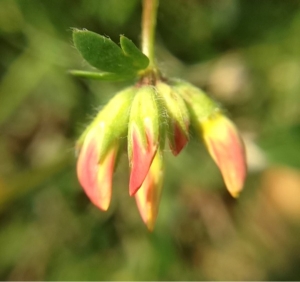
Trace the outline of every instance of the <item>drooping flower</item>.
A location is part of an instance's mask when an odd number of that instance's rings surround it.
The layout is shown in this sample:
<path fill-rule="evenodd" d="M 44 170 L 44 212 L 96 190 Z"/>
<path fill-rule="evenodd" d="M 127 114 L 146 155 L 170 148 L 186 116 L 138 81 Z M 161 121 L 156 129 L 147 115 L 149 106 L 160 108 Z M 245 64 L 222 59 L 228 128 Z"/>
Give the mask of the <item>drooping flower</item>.
<path fill-rule="evenodd" d="M 245 153 L 243 141 L 234 124 L 223 114 L 221 109 L 213 100 L 209 99 L 207 95 L 199 89 L 185 82 L 177 82 L 175 87 L 184 97 L 189 107 L 193 126 L 202 138 L 211 156 L 219 168 L 223 177 L 225 183 L 228 190 L 233 197 L 237 197 L 242 190 L 246 175 L 247 170 Z"/>

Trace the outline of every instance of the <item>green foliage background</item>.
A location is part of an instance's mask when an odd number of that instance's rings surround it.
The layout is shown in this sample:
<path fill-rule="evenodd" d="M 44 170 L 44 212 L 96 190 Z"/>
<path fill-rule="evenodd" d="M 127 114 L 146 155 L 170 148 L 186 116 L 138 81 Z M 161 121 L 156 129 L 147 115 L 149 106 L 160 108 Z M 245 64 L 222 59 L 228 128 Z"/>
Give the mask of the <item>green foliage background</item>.
<path fill-rule="evenodd" d="M 128 164 L 124 154 L 114 178 L 113 202 L 108 212 L 103 213 L 90 204 L 77 181 L 75 169 L 74 143 L 87 124 L 112 95 L 132 82 L 113 83 L 83 80 L 69 75 L 68 69 L 83 69 L 87 66 L 73 46 L 71 28 L 84 28 L 106 35 L 118 43 L 120 33 L 125 35 L 139 45 L 140 33 L 141 4 L 139 0 L 29 0 L 0 0 L 0 258 L 0 280 L 299 280 L 300 246 L 300 59 L 300 2 L 296 0 L 283 1 L 235 0 L 161 0 L 158 18 L 157 37 L 157 55 L 161 69 L 168 75 L 185 79 L 204 89 L 223 104 L 240 129 L 246 141 L 249 165 L 249 174 L 244 191 L 237 201 L 230 198 L 217 169 L 200 143 L 194 137 L 182 154 L 175 158 L 166 150 L 166 175 L 160 211 L 154 233 L 148 233 L 140 218 L 134 200 L 128 196 Z"/>

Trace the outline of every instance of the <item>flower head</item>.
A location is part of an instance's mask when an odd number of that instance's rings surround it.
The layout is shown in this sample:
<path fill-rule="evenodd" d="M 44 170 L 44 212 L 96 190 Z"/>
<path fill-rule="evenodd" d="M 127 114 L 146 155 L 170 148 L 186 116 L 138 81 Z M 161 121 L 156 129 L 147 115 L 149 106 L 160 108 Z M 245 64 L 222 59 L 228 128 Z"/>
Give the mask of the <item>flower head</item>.
<path fill-rule="evenodd" d="M 95 119 L 83 134 L 77 143 L 79 154 L 77 165 L 77 172 L 80 183 L 93 204 L 103 210 L 107 210 L 111 201 L 112 179 L 115 165 L 121 143 L 127 140 L 128 155 L 130 169 L 129 192 L 130 196 L 134 196 L 142 219 L 149 230 L 153 230 L 158 211 L 162 185 L 163 173 L 163 153 L 166 137 L 172 152 L 176 157 L 188 143 L 190 127 L 197 132 L 205 144 L 211 156 L 219 168 L 228 189 L 232 196 L 236 197 L 242 189 L 246 174 L 246 166 L 243 142 L 235 126 L 222 112 L 219 106 L 201 90 L 183 81 L 172 81 L 168 83 L 158 79 L 153 81 L 142 82 L 119 93 L 101 110 Z"/>

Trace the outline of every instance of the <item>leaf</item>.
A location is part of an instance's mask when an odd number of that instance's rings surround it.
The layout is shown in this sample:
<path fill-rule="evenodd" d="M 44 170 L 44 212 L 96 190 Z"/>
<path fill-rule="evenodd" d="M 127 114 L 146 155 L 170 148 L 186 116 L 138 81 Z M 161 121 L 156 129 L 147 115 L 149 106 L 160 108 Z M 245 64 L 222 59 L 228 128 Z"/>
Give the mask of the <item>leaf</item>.
<path fill-rule="evenodd" d="M 134 77 L 134 75 L 119 74 L 115 73 L 103 72 L 95 72 L 76 70 L 72 70 L 68 72 L 75 76 L 84 78 L 88 78 L 97 80 L 108 81 L 120 81 L 129 79 Z"/>
<path fill-rule="evenodd" d="M 148 58 L 127 38 L 121 35 L 121 48 L 115 43 L 111 39 L 90 31 L 74 29 L 73 32 L 73 39 L 75 46 L 87 62 L 93 66 L 105 72 L 119 74 L 125 74 L 131 76 L 135 75 L 140 70 L 144 69 L 148 66 L 149 62 Z"/>

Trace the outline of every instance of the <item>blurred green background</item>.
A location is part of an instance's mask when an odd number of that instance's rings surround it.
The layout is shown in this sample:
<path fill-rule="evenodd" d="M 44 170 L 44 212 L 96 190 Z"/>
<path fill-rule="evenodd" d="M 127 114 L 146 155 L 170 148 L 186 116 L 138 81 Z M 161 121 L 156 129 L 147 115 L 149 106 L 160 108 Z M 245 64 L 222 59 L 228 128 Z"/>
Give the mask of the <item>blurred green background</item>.
<path fill-rule="evenodd" d="M 185 150 L 175 159 L 167 149 L 165 154 L 166 172 L 160 211 L 154 233 L 149 233 L 141 221 L 133 198 L 128 196 L 128 163 L 124 154 L 114 177 L 113 201 L 107 213 L 101 212 L 90 203 L 78 183 L 75 171 L 74 143 L 87 124 L 113 94 L 133 82 L 111 83 L 84 80 L 67 75 L 68 69 L 84 69 L 87 65 L 72 46 L 71 27 L 84 28 L 109 36 L 118 43 L 120 33 L 126 35 L 138 45 L 140 40 L 141 4 L 139 0 L 0 0 L 0 258 L 0 280 L 300 280 L 300 35 L 300 2 L 296 0 L 161 0 L 158 17 L 157 38 L 157 55 L 160 67 L 166 75 L 186 79 L 205 90 L 222 103 L 243 134 L 247 149 L 249 172 L 244 191 L 237 201 L 228 195 L 218 170 L 201 144 L 194 137 Z"/>

